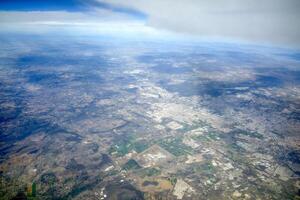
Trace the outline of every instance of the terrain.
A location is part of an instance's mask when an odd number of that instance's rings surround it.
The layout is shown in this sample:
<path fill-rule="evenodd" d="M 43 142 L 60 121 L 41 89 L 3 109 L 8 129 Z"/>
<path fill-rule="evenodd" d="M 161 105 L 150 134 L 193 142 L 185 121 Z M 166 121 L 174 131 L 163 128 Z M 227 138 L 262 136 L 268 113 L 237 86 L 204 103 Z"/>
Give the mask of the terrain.
<path fill-rule="evenodd" d="M 103 37 L 59 36 L 1 35 L 0 40 L 0 199 L 26 198 L 33 199 L 215 199 L 300 199 L 300 52 L 296 50 L 252 45 L 215 42 L 200 42 L 126 38 Z"/>

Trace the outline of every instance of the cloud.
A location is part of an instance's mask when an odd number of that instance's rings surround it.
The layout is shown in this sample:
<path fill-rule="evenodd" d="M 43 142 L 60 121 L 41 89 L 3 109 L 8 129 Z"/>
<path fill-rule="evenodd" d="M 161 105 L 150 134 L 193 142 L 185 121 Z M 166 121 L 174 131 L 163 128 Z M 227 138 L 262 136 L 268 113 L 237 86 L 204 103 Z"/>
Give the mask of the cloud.
<path fill-rule="evenodd" d="M 134 19 L 128 15 L 120 13 L 116 13 L 105 9 L 93 9 L 92 11 L 86 12 L 79 12 L 57 11 L 0 11 L 0 23 L 34 23 L 51 21 L 54 22 L 92 22 L 115 21 L 128 21 Z"/>
<path fill-rule="evenodd" d="M 131 32 L 138 31 L 139 27 L 143 31 L 147 29 L 149 33 L 164 30 L 195 36 L 202 38 L 216 38 L 251 41 L 251 42 L 300 47 L 300 0 L 150 0 L 84 0 L 80 0 L 84 5 L 80 11 L 73 12 L 60 10 L 56 11 L 0 11 L 0 30 L 5 30 L 12 26 L 22 30 L 25 24 L 37 25 L 39 24 L 53 26 L 61 25 L 94 27 L 106 29 L 111 25 L 113 30 L 124 30 L 125 25 L 128 32 L 131 27 Z M 27 26 L 28 31 L 32 28 Z"/>
<path fill-rule="evenodd" d="M 109 9 L 106 9 L 95 7 L 87 12 L 52 11 L 0 11 L 0 32 L 19 33 L 59 33 L 84 34 L 84 35 L 99 34 L 103 34 L 119 36 L 138 36 L 140 37 L 157 36 L 161 33 L 148 26 L 146 26 L 144 22 L 131 15 L 129 15 L 123 12 L 116 12 Z"/>
<path fill-rule="evenodd" d="M 102 0 L 102 2 L 116 6 L 134 9 L 145 14 L 148 18 L 147 24 L 156 28 L 171 30 L 177 32 L 186 33 L 200 36 L 221 37 L 235 39 L 239 39 L 257 42 L 262 42 L 279 45 L 280 44 L 300 47 L 300 0 L 208 0 L 150 0 L 129 0 L 125 1 L 121 0 Z"/>

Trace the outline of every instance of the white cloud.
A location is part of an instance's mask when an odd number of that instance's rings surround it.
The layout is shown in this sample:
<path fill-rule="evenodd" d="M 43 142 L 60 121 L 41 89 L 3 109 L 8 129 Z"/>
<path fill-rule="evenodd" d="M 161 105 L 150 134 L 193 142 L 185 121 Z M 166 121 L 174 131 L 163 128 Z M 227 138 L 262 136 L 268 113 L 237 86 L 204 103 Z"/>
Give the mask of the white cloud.
<path fill-rule="evenodd" d="M 32 11 L 28 12 L 20 11 L 0 11 L 0 31 L 5 32 L 10 32 L 14 33 L 18 32 L 27 33 L 62 33 L 66 32 L 74 34 L 104 34 L 128 36 L 132 35 L 144 37 L 145 36 L 155 36 L 160 34 L 158 31 L 151 27 L 145 25 L 145 22 L 136 19 L 129 15 L 108 10 L 95 8 L 87 12 L 78 12 L 56 11 Z"/>
<path fill-rule="evenodd" d="M 31 28 L 35 25 L 43 25 L 45 31 L 45 26 L 61 26 L 62 29 L 68 26 L 87 27 L 91 30 L 108 30 L 122 33 L 122 31 L 128 32 L 144 32 L 157 34 L 159 30 L 165 30 L 201 37 L 199 38 L 219 37 L 228 39 L 252 41 L 260 43 L 268 43 L 278 45 L 286 45 L 300 47 L 300 0 L 150 0 L 98 0 L 111 5 L 114 9 L 105 9 L 97 7 L 92 7 L 87 11 L 78 12 L 56 11 L 11 12 L 5 11 L 0 11 L 0 31 L 11 30 L 15 31 L 18 30 L 38 31 L 44 29 L 40 27 Z M 137 19 L 129 13 L 117 11 L 123 8 L 137 11 L 145 13 L 148 17 L 145 23 Z"/>
<path fill-rule="evenodd" d="M 300 46 L 300 0 L 150 0 L 129 0 L 125 1 L 121 0 L 103 0 L 107 3 L 110 3 L 116 6 L 122 6 L 132 8 L 145 13 L 149 16 L 148 24 L 154 27 L 164 29 L 203 36 L 209 36 L 224 37 L 236 39 L 243 39 L 258 42 L 265 42 L 273 44 L 285 44 L 289 45 Z"/>
<path fill-rule="evenodd" d="M 43 23 L 48 21 L 55 22 L 66 22 L 64 23 L 72 22 L 85 23 L 83 22 L 116 21 L 125 21 L 132 20 L 132 18 L 126 14 L 118 13 L 103 9 L 93 9 L 92 11 L 86 12 L 78 12 L 56 11 L 30 11 L 26 12 L 22 11 L 0 11 L 0 23 L 39 23 L 39 22 Z"/>

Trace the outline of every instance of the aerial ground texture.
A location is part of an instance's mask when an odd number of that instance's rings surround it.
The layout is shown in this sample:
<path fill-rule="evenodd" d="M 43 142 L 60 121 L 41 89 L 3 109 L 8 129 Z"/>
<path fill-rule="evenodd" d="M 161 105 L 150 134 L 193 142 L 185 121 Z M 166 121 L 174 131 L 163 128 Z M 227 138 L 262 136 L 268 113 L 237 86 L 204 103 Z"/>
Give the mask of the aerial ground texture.
<path fill-rule="evenodd" d="M 249 45 L 212 42 L 180 42 L 149 40 L 120 39 L 109 37 L 92 37 L 9 35 L 1 35 L 0 52 L 0 196 L 3 200 L 16 198 L 31 199 L 191 199 L 199 200 L 240 199 L 300 199 L 300 52 L 292 50 Z"/>

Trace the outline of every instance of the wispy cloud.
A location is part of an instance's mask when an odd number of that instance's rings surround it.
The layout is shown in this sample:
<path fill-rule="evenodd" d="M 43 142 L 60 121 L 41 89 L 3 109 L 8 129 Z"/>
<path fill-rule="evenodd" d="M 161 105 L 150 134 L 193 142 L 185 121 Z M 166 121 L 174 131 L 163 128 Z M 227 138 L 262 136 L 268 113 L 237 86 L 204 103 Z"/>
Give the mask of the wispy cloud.
<path fill-rule="evenodd" d="M 92 0 L 73 0 L 67 3 L 62 2 L 60 3 L 55 0 L 53 4 L 50 0 L 46 0 L 42 2 L 38 1 L 29 1 L 28 5 L 22 1 L 6 1 L 0 2 L 0 31 L 8 31 L 35 32 L 46 31 L 52 28 L 56 28 L 57 31 L 63 31 L 67 28 L 74 28 L 77 30 L 84 27 L 87 32 L 96 31 L 107 31 L 107 30 L 119 32 L 124 31 L 128 32 L 137 31 L 138 26 L 143 31 L 150 27 L 145 27 L 144 18 L 143 14 L 133 9 L 122 7 L 124 6 L 116 6 L 106 3 L 102 3 Z M 52 5 L 56 2 L 59 5 Z"/>
<path fill-rule="evenodd" d="M 125 37 L 129 36 L 133 37 L 137 36 L 142 38 L 145 37 L 155 37 L 164 33 L 146 25 L 144 21 L 142 21 L 131 15 L 126 14 L 122 12 L 116 12 L 106 9 L 96 7 L 88 12 L 51 11 L 0 11 L 0 32 L 11 33 L 39 33 L 37 34 L 46 33 L 68 33 L 78 35 L 84 34 L 85 35 L 102 34 L 114 36 L 120 36 Z"/>

